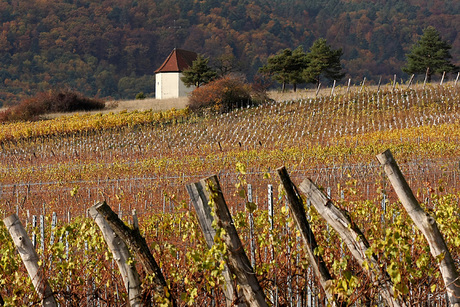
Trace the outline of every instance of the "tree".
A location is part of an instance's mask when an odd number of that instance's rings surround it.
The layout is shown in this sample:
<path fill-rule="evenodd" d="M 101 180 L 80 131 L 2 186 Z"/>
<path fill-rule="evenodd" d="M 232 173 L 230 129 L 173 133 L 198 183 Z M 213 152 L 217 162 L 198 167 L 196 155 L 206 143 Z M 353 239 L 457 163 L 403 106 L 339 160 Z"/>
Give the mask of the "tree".
<path fill-rule="evenodd" d="M 438 31 L 433 27 L 429 25 L 424 31 L 418 42 L 411 48 L 410 53 L 407 54 L 407 65 L 402 68 L 403 71 L 409 74 L 419 74 L 426 73 L 427 81 L 430 82 L 433 74 L 441 74 L 444 72 L 451 72 L 458 68 L 450 62 L 451 56 L 449 51 L 452 47 L 447 41 L 443 41 Z"/>
<path fill-rule="evenodd" d="M 342 70 L 340 59 L 343 53 L 341 48 L 334 50 L 331 46 L 327 44 L 326 39 L 320 38 L 314 42 L 307 56 L 309 62 L 308 66 L 303 72 L 303 76 L 308 83 L 314 83 L 318 86 L 322 77 L 330 81 L 342 79 L 345 75 Z"/>
<path fill-rule="evenodd" d="M 259 71 L 266 74 L 270 75 L 273 79 L 282 84 L 282 90 L 284 93 L 287 82 L 288 84 L 289 76 L 288 78 L 289 73 L 286 67 L 287 60 L 292 54 L 292 50 L 288 49 L 284 49 L 275 55 L 270 56 L 267 60 L 267 64 L 260 68 Z"/>
<path fill-rule="evenodd" d="M 302 76 L 302 71 L 306 68 L 308 63 L 306 54 L 301 46 L 300 46 L 293 51 L 288 48 L 283 50 L 279 52 L 275 55 L 271 56 L 267 59 L 267 64 L 260 68 L 259 71 L 272 76 L 272 78 L 282 84 L 282 91 L 285 91 L 286 84 L 293 84 L 294 88 L 294 91 L 296 91 L 296 85 L 300 83 L 304 82 Z"/>
<path fill-rule="evenodd" d="M 228 74 L 241 71 L 241 68 L 236 58 L 233 54 L 223 54 L 216 59 L 216 66 L 218 73 L 218 75 L 223 76 L 228 75 Z"/>
<path fill-rule="evenodd" d="M 198 55 L 196 60 L 192 62 L 192 66 L 182 72 L 183 76 L 182 75 L 181 79 L 187 87 L 194 86 L 199 87 L 204 84 L 208 83 L 216 78 L 217 74 L 208 64 L 209 63 L 209 59 L 202 56 Z"/>
<path fill-rule="evenodd" d="M 294 93 L 296 92 L 297 84 L 304 83 L 305 81 L 303 77 L 303 71 L 307 68 L 309 63 L 307 55 L 304 51 L 302 46 L 300 46 L 294 50 L 291 57 L 289 62 L 290 66 L 291 72 L 289 76 L 289 81 L 293 86 Z"/>

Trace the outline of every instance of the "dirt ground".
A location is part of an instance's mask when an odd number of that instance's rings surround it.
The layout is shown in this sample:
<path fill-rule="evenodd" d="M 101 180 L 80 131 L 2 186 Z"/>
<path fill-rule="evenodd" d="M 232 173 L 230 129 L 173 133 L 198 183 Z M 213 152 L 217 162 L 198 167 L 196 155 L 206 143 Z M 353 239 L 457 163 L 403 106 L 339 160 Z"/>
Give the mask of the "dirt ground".
<path fill-rule="evenodd" d="M 113 101 L 107 101 L 107 110 L 111 112 L 119 112 L 124 110 L 129 111 L 127 112 L 136 110 L 141 111 L 149 110 L 158 111 L 167 110 L 172 108 L 179 109 L 185 108 L 188 102 L 188 97 L 182 97 L 180 98 L 162 99 L 148 98 L 141 100 L 135 100 Z"/>

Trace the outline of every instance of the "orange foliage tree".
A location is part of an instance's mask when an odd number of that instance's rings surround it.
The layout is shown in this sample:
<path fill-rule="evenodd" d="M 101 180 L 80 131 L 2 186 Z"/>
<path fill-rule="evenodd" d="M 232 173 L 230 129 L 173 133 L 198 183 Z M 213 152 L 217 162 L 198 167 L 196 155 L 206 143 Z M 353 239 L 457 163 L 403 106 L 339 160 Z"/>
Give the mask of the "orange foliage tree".
<path fill-rule="evenodd" d="M 234 75 L 227 75 L 223 77 L 197 88 L 191 93 L 188 106 L 193 111 L 198 111 L 209 110 L 221 113 L 227 112 L 235 108 L 247 105 L 250 105 L 264 99 L 265 95 L 260 93 L 256 93 L 251 84 L 247 83 L 244 79 L 245 78 Z"/>

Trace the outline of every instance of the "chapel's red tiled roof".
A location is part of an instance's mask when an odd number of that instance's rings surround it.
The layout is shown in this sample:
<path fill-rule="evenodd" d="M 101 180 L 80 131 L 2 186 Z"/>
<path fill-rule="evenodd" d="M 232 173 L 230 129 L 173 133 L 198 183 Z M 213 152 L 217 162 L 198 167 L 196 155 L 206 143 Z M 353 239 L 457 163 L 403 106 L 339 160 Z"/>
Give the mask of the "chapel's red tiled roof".
<path fill-rule="evenodd" d="M 197 57 L 197 53 L 190 51 L 175 48 L 170 54 L 164 62 L 154 73 L 167 72 L 181 72 L 191 66 L 193 61 L 195 61 Z"/>

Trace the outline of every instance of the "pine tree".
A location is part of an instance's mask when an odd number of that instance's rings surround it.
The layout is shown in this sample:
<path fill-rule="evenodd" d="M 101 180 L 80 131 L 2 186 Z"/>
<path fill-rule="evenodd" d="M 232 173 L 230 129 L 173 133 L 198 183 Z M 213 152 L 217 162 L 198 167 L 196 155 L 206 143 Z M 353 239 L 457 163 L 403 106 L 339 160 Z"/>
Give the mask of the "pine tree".
<path fill-rule="evenodd" d="M 292 53 L 292 55 L 290 61 L 291 73 L 289 77 L 289 82 L 293 85 L 293 89 L 295 93 L 296 92 L 297 86 L 297 84 L 305 83 L 305 81 L 303 77 L 303 72 L 308 66 L 308 59 L 307 55 L 304 51 L 302 46 L 297 47 Z"/>
<path fill-rule="evenodd" d="M 287 60 L 292 54 L 292 50 L 287 48 L 281 51 L 274 55 L 270 56 L 267 60 L 267 64 L 260 68 L 259 71 L 266 74 L 270 75 L 273 79 L 282 84 L 282 91 L 285 92 L 286 85 L 289 81 L 287 66 Z"/>
<path fill-rule="evenodd" d="M 302 76 L 302 71 L 306 68 L 307 64 L 307 60 L 306 55 L 301 46 L 292 51 L 292 50 L 288 48 L 283 50 L 279 52 L 275 55 L 268 57 L 267 64 L 260 68 L 260 72 L 265 73 L 271 75 L 273 79 L 282 84 L 282 91 L 284 92 L 287 84 L 293 84 L 295 92 L 297 84 L 304 82 Z"/>
<path fill-rule="evenodd" d="M 452 47 L 448 42 L 443 40 L 437 30 L 433 27 L 429 25 L 424 31 L 418 42 L 412 47 L 411 51 L 407 55 L 407 65 L 402 68 L 403 71 L 409 74 L 421 74 L 426 73 L 427 81 L 430 82 L 433 74 L 441 74 L 444 72 L 452 72 L 458 68 L 450 62 L 451 56 L 449 52 Z"/>
<path fill-rule="evenodd" d="M 209 63 L 209 59 L 202 56 L 198 55 L 195 61 L 193 61 L 192 66 L 182 72 L 183 76 L 182 75 L 181 79 L 187 87 L 194 86 L 199 87 L 204 84 L 208 83 L 216 78 L 217 74 L 208 64 Z"/>
<path fill-rule="evenodd" d="M 326 39 L 320 38 L 314 42 L 307 55 L 309 66 L 304 70 L 303 75 L 307 83 L 314 83 L 318 86 L 322 77 L 330 81 L 342 79 L 345 75 L 342 71 L 340 60 L 343 53 L 341 48 L 334 50 L 331 46 L 327 44 Z"/>

